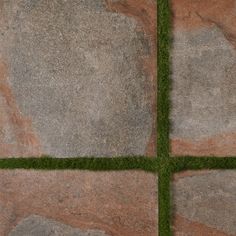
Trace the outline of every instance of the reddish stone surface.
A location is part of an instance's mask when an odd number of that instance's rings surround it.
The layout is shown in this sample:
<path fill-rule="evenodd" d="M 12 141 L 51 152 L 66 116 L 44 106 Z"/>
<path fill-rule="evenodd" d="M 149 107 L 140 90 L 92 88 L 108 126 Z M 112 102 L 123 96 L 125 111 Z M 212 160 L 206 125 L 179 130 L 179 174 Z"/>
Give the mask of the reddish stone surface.
<path fill-rule="evenodd" d="M 187 0 L 172 0 L 172 4 L 173 20 L 174 29 L 189 30 L 194 30 L 198 29 L 202 27 L 209 27 L 216 24 L 223 30 L 224 34 L 230 36 L 228 39 L 233 43 L 235 43 L 236 35 L 236 28 L 235 19 L 236 21 L 235 8 L 236 4 L 235 0 L 227 0 L 229 1 L 221 0 L 213 0 L 205 1 L 201 0 L 197 1 Z"/>
<path fill-rule="evenodd" d="M 204 156 L 208 156 L 212 155 L 217 156 L 230 156 L 235 155 L 236 151 L 236 133 L 231 133 L 233 134 L 223 134 L 219 135 L 209 138 L 204 138 L 200 140 L 194 142 L 190 140 L 178 139 L 172 139 L 171 142 L 171 148 L 172 154 L 177 155 L 183 155 Z"/>
<path fill-rule="evenodd" d="M 8 82 L 7 66 L 4 62 L 0 60 L 0 115 L 0 157 L 17 156 L 41 156 L 41 148 L 39 140 L 36 134 L 33 132 L 31 120 L 27 117 L 24 117 L 21 113 L 18 108 L 12 91 Z"/>
<path fill-rule="evenodd" d="M 0 170 L 0 236 L 6 236 L 17 227 L 21 228 L 25 218 L 34 219 L 34 215 L 38 216 L 39 221 L 46 222 L 55 221 L 66 225 L 74 229 L 78 229 L 86 231 L 91 230 L 97 230 L 103 232 L 107 235 L 121 236 L 125 235 L 130 236 L 157 236 L 157 179 L 153 174 L 135 171 L 109 172 L 71 171 L 45 171 L 23 170 Z"/>
<path fill-rule="evenodd" d="M 182 178 L 196 176 L 200 175 L 200 176 L 208 174 L 212 172 L 211 170 L 201 170 L 197 171 L 187 170 L 185 171 L 177 173 L 179 174 L 174 174 L 172 179 L 174 180 L 172 181 L 176 181 Z"/>
<path fill-rule="evenodd" d="M 157 151 L 156 142 L 156 136 L 157 138 L 156 131 L 156 108 L 157 104 L 156 100 L 157 94 L 157 80 L 156 82 L 157 76 L 157 5 L 155 0 L 120 0 L 116 1 L 110 0 L 106 0 L 108 9 L 112 11 L 118 12 L 126 15 L 130 17 L 134 17 L 140 24 L 140 31 L 145 31 L 146 35 L 147 35 L 151 42 L 150 55 L 146 58 L 142 60 L 143 68 L 149 75 L 151 81 L 152 87 L 150 92 L 150 96 L 152 101 L 153 122 L 152 133 L 149 142 L 146 148 L 146 156 L 155 156 Z"/>
<path fill-rule="evenodd" d="M 195 222 L 193 222 L 185 218 L 178 215 L 176 215 L 173 223 L 174 224 L 173 231 L 175 236 L 198 236 L 202 235 L 207 236 L 230 236 L 230 235 L 223 232 L 207 226 L 206 225 Z"/>
<path fill-rule="evenodd" d="M 157 5 L 155 0 L 103 0 L 82 2 L 70 1 L 60 3 L 56 1 L 41 1 L 37 2 L 17 1 L 0 2 L 0 24 L 1 28 L 0 41 L 0 110 L 3 115 L 0 119 L 0 157 L 26 157 L 48 155 L 59 157 L 140 155 L 155 156 L 156 152 L 156 47 L 156 23 Z"/>
<path fill-rule="evenodd" d="M 236 235 L 235 220 L 236 215 L 235 200 L 236 172 L 228 170 L 222 171 L 216 171 L 204 170 L 202 171 L 188 171 L 180 173 L 174 175 L 173 190 L 172 194 L 173 198 L 173 207 L 174 211 L 173 218 L 173 227 L 174 235 L 179 236 L 196 236 L 200 235 L 213 236 L 232 236 Z"/>
<path fill-rule="evenodd" d="M 189 125 L 184 120 L 180 127 L 180 122 L 190 115 L 190 110 L 194 106 L 187 104 L 199 98 L 198 106 L 204 107 L 202 111 L 198 110 L 196 116 L 191 117 L 188 122 L 194 127 L 199 127 L 199 137 L 195 138 L 193 134 L 182 134 L 182 136 L 176 133 L 171 136 L 171 153 L 174 155 L 183 155 L 204 156 L 208 155 L 217 156 L 232 156 L 236 155 L 236 129 L 234 124 L 232 123 L 235 118 L 236 111 L 232 108 L 235 106 L 235 98 L 232 91 L 235 90 L 235 80 L 232 78 L 235 77 L 235 64 L 228 62 L 229 57 L 224 55 L 222 51 L 222 59 L 217 59 L 217 50 L 222 50 L 228 51 L 235 59 L 236 39 L 236 0 L 211 0 L 207 1 L 203 0 L 196 1 L 188 0 L 172 0 L 174 42 L 178 43 L 179 37 L 182 33 L 182 42 L 187 50 L 199 48 L 199 52 L 203 48 L 203 52 L 200 61 L 208 60 L 214 62 L 221 71 L 226 71 L 222 76 L 221 82 L 217 77 L 218 72 L 213 67 L 209 66 L 209 71 L 205 79 L 205 87 L 209 91 L 209 95 L 203 91 L 199 91 L 202 89 L 201 84 L 197 84 L 198 76 L 192 72 L 198 69 L 191 69 L 194 65 L 198 63 L 198 56 L 190 62 L 186 70 L 186 74 L 181 73 L 182 78 L 189 77 L 190 83 L 186 78 L 182 86 L 183 92 L 177 89 L 173 86 L 175 94 L 172 99 L 178 99 L 177 96 L 182 97 L 183 109 L 179 109 L 179 115 L 184 113 L 183 118 L 178 121 L 179 124 L 174 124 L 174 129 L 184 129 L 184 126 Z M 199 113 L 203 115 L 208 109 L 207 104 L 214 95 L 215 104 L 209 102 L 209 114 L 216 113 L 216 116 L 204 115 L 201 121 Z M 208 119 L 209 125 L 215 124 L 215 127 L 208 132 L 206 127 L 200 125 Z M 189 62 L 195 53 L 195 51 L 183 53 L 182 58 L 186 57 Z M 218 48 L 214 48 L 214 40 L 222 43 Z M 200 102 L 200 98 L 206 96 L 205 106 Z M 204 76 L 204 69 L 196 72 Z M 196 96 L 197 90 L 199 90 L 198 98 L 190 96 Z M 177 110 L 173 118 L 175 121 L 177 114 Z M 189 95 L 191 90 L 196 91 Z M 212 36 L 211 42 L 207 41 Z M 206 51 L 203 47 L 209 47 Z M 175 54 L 180 53 L 175 50 Z M 217 90 L 221 90 L 218 94 Z M 215 91 L 217 95 L 212 92 Z M 228 122 L 226 116 L 228 116 Z"/>

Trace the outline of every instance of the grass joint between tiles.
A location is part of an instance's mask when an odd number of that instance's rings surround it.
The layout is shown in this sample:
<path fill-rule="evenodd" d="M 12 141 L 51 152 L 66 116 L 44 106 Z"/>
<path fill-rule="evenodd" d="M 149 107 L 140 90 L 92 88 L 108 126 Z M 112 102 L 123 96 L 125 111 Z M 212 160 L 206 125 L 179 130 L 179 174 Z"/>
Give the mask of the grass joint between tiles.
<path fill-rule="evenodd" d="M 172 235 L 171 226 L 171 199 L 170 188 L 171 178 L 173 173 L 188 170 L 213 169 L 236 169 L 236 157 L 219 158 L 213 157 L 171 157 L 169 154 L 169 137 L 170 123 L 169 119 L 170 103 L 170 97 L 169 95 L 171 86 L 170 75 L 170 55 L 171 33 L 171 20 L 170 1 L 166 0 L 157 0 L 158 10 L 158 46 L 158 74 L 157 85 L 158 89 L 157 96 L 157 141 L 158 153 L 157 158 L 139 157 L 97 158 L 92 157 L 80 158 L 67 158 L 59 159 L 50 157 L 36 158 L 18 158 L 0 159 L 0 169 L 28 169 L 51 170 L 74 169 L 80 170 L 103 171 L 141 170 L 154 173 L 158 173 L 158 191 L 159 213 L 159 236 L 168 236 Z"/>

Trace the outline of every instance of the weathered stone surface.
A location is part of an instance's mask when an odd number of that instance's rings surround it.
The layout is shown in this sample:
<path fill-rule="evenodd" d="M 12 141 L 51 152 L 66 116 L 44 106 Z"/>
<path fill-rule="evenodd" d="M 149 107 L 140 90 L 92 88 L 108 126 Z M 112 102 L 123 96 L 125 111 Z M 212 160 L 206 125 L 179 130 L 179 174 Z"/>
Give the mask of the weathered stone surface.
<path fill-rule="evenodd" d="M 103 172 L 75 171 L 46 171 L 24 170 L 0 170 L 0 235 L 22 236 L 19 232 L 28 232 L 22 235 L 32 235 L 46 236 L 40 232 L 47 233 L 53 231 L 61 233 L 68 231 L 77 232 L 90 233 L 89 235 L 107 235 L 118 236 L 122 235 L 133 236 L 157 236 L 157 181 L 155 175 L 141 171 Z M 31 220 L 34 226 L 31 231 L 30 224 Z"/>
<path fill-rule="evenodd" d="M 16 227 L 9 235 L 10 236 L 63 236 L 107 236 L 107 235 L 100 231 L 95 231 L 91 230 L 87 232 L 76 229 L 56 221 L 52 220 L 42 217 L 34 215 L 28 217 L 19 223 Z"/>
<path fill-rule="evenodd" d="M 172 78 L 173 82 L 171 95 L 172 103 L 171 119 L 172 123 L 171 140 L 171 151 L 173 155 L 198 155 L 231 156 L 236 155 L 236 98 L 235 94 L 236 88 L 236 1 L 232 0 L 226 1 L 222 0 L 216 1 L 212 0 L 206 1 L 202 0 L 198 1 L 184 0 L 172 0 L 173 16 L 173 27 L 172 68 Z"/>
<path fill-rule="evenodd" d="M 0 156 L 39 156 L 43 154 L 59 157 L 92 156 L 155 155 L 155 144 L 156 116 L 155 112 L 156 88 L 156 0 L 130 0 L 122 1 L 100 0 L 76 0 L 66 1 L 56 0 L 46 1 L 10 0 L 0 2 L 0 110 L 2 115 L 0 119 Z"/>
<path fill-rule="evenodd" d="M 228 171 L 217 171 L 195 172 L 191 172 L 191 175 L 184 176 L 184 174 L 176 174 L 173 186 L 174 212 L 174 229 L 175 235 L 188 236 L 210 235 L 219 236 L 231 236 L 236 235 L 236 171 L 226 170 Z"/>

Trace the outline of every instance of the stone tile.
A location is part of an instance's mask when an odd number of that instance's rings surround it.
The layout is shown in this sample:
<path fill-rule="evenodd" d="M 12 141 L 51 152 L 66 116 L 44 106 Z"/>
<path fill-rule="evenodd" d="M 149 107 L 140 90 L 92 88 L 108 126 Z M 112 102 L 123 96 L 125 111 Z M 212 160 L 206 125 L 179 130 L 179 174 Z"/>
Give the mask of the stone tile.
<path fill-rule="evenodd" d="M 11 170 L 0 170 L 0 235 L 19 236 L 77 236 L 118 236 L 122 235 L 133 236 L 157 236 L 157 180 L 155 175 L 141 171 L 103 172 L 75 171 L 70 170 L 62 171 Z"/>
<path fill-rule="evenodd" d="M 199 171 L 185 172 L 180 174 L 176 174 L 173 183 L 173 198 L 174 204 L 173 208 L 174 214 L 173 227 L 175 236 L 198 236 L 202 235 L 207 236 L 232 236 L 236 235 L 236 171 L 232 170 L 218 170 L 216 171 Z"/>
<path fill-rule="evenodd" d="M 172 67 L 172 87 L 171 98 L 172 102 L 171 119 L 172 123 L 171 140 L 171 149 L 172 155 L 191 155 L 202 156 L 206 155 L 219 156 L 236 156 L 236 82 L 235 78 L 236 74 L 236 0 L 207 0 L 209 1 L 201 0 L 197 1 L 187 0 L 172 0 L 173 22 Z"/>
<path fill-rule="evenodd" d="M 156 0 L 150 0 L 72 0 L 68 1 L 56 0 L 31 0 L 11 0 L 0 2 L 0 150 L 0 157 L 22 157 L 48 155 L 60 157 L 95 156 L 146 155 L 153 156 L 156 152 L 155 140 L 156 118 Z"/>
<path fill-rule="evenodd" d="M 83 236 L 87 236 L 91 235 L 98 236 L 104 236 L 108 235 L 101 231 L 95 230 L 82 231 L 52 220 L 42 217 L 33 215 L 23 220 L 11 231 L 9 235 L 12 236 L 26 235 L 29 236 L 40 236 L 38 235 L 47 236 L 76 236 L 74 235 Z"/>

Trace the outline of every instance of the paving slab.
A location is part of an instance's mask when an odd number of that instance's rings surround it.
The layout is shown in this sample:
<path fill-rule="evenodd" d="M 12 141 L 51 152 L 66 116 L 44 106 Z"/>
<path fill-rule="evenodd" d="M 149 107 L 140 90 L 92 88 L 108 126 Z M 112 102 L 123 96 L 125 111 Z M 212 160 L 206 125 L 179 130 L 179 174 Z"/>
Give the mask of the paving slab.
<path fill-rule="evenodd" d="M 179 236 L 198 236 L 202 235 L 207 236 L 236 236 L 236 170 L 223 170 L 211 171 L 191 171 L 175 174 L 174 178 L 172 195 L 173 201 L 173 227 L 174 235 Z"/>
<path fill-rule="evenodd" d="M 70 170 L 62 171 L 10 170 L 0 170 L 0 235 L 3 236 L 92 236 L 156 236 L 158 231 L 157 213 L 157 177 L 153 174 L 140 171 L 102 172 L 74 171 Z"/>
<path fill-rule="evenodd" d="M 156 22 L 157 7 L 155 0 L 52 0 L 10 0 L 0 2 L 0 153 L 0 157 L 23 157 L 49 155 L 57 157 L 100 156 L 142 155 L 154 156 L 156 152 Z"/>
<path fill-rule="evenodd" d="M 209 1 L 201 0 L 196 1 L 188 0 L 172 0 L 173 24 L 173 43 L 171 51 L 172 86 L 171 97 L 172 106 L 171 113 L 172 130 L 171 131 L 171 155 L 217 156 L 236 156 L 236 150 L 236 73 L 236 0 L 207 0 Z"/>
<path fill-rule="evenodd" d="M 26 236 L 24 235 L 31 236 L 104 236 L 108 235 L 101 231 L 97 230 L 93 230 L 83 231 L 66 225 L 59 222 L 35 215 L 32 215 L 23 220 L 10 232 L 9 236 L 20 236 L 18 235 Z"/>

